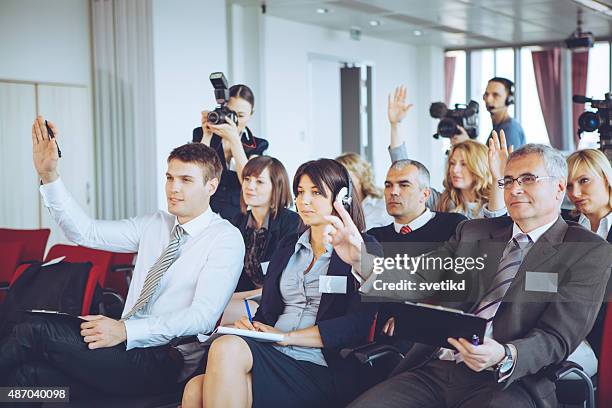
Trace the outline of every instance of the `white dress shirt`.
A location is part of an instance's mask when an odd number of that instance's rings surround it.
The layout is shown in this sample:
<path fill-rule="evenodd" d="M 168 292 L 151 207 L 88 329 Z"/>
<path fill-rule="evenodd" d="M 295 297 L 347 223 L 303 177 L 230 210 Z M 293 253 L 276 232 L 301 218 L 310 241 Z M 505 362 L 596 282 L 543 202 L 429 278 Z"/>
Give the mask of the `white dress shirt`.
<path fill-rule="evenodd" d="M 245 249 L 241 233 L 229 222 L 221 218 L 209 208 L 199 216 L 182 225 L 185 231 L 177 258 L 164 274 L 149 303 L 133 316 L 125 321 L 127 336 L 127 349 L 155 346 L 166 344 L 175 337 L 211 332 L 233 294 L 242 270 Z M 138 252 L 138 255 L 123 314 L 131 310 L 138 298 L 149 270 L 169 244 L 171 232 L 177 222 L 177 217 L 161 210 L 153 214 L 115 221 L 94 220 L 84 213 L 66 189 L 62 181 L 58 179 L 54 182 L 40 186 L 44 204 L 49 210 L 51 215 L 71 241 L 86 247 L 122 253 Z"/>
<path fill-rule="evenodd" d="M 612 227 L 612 211 L 605 216 L 605 217 L 600 220 L 599 226 L 596 232 L 597 235 L 606 240 L 610 230 Z M 584 214 L 580 214 L 578 221 L 578 223 L 590 231 L 591 231 L 591 225 L 590 221 Z"/>
<path fill-rule="evenodd" d="M 424 226 L 428 222 L 435 217 L 435 212 L 433 212 L 429 209 L 425 207 L 425 211 L 420 215 L 409 223 L 407 224 L 400 224 L 394 221 L 394 227 L 395 231 L 399 234 L 403 226 L 407 225 L 412 232 Z"/>

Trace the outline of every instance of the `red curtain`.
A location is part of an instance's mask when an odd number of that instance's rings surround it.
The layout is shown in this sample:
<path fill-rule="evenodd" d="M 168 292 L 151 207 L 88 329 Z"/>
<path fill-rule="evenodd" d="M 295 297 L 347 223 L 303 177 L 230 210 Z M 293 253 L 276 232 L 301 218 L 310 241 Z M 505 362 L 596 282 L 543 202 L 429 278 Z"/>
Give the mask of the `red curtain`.
<path fill-rule="evenodd" d="M 536 85 L 542 112 L 551 145 L 558 149 L 563 149 L 562 117 L 561 88 L 562 49 L 558 48 L 552 48 L 541 51 L 533 51 L 532 56 Z"/>
<path fill-rule="evenodd" d="M 455 70 L 456 56 L 445 56 L 444 61 L 444 66 L 445 88 L 445 103 L 449 106 L 453 86 Z"/>
<path fill-rule="evenodd" d="M 586 95 L 587 79 L 588 59 L 589 53 L 588 50 L 581 52 L 572 52 L 572 95 Z M 572 105 L 573 121 L 572 119 L 573 127 L 573 133 L 575 145 L 577 147 L 579 142 L 579 138 L 577 133 L 578 129 L 578 118 L 585 109 L 584 104 L 579 104 L 573 103 Z"/>

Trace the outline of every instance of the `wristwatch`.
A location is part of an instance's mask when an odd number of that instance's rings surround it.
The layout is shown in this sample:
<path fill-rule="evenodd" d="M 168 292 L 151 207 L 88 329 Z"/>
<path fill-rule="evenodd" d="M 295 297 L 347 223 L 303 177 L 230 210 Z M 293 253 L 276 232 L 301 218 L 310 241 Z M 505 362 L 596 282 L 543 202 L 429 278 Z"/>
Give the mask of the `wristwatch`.
<path fill-rule="evenodd" d="M 505 375 L 513 368 L 514 362 L 511 349 L 508 344 L 503 344 L 505 355 L 503 359 L 497 364 L 495 373 L 498 380 Z"/>

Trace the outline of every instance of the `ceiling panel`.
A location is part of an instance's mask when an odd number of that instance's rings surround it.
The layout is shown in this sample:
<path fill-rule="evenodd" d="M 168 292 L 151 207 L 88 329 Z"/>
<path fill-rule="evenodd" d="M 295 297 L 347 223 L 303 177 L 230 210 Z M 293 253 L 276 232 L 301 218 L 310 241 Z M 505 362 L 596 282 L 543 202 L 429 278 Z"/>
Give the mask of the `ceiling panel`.
<path fill-rule="evenodd" d="M 583 30 L 592 32 L 599 37 L 612 37 L 612 18 L 578 5 L 570 0 L 265 0 L 268 14 L 277 17 L 343 31 L 355 26 L 361 28 L 363 35 L 410 44 L 429 44 L 452 48 L 463 47 L 475 47 L 515 43 L 544 43 L 562 41 L 576 29 L 576 16 L 579 6 L 583 11 Z M 235 4 L 243 6 L 260 7 L 262 0 L 231 0 Z M 321 14 L 316 12 L 317 8 L 329 9 L 329 13 Z M 368 23 L 372 20 L 380 21 L 380 26 L 374 27 Z M 414 36 L 414 29 L 422 31 L 424 35 Z"/>

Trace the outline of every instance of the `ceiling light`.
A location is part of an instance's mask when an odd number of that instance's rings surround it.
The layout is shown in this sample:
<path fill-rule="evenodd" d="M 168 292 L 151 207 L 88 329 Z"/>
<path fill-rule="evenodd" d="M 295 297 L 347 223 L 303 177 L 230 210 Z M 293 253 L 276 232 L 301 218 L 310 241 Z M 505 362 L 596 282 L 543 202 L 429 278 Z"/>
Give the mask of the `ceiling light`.
<path fill-rule="evenodd" d="M 595 0 L 572 0 L 576 3 L 592 10 L 600 12 L 609 16 L 612 16 L 612 10 L 609 5 L 606 4 L 602 2 Z"/>
<path fill-rule="evenodd" d="M 369 25 L 375 27 L 380 26 L 380 21 L 376 20 L 370 20 L 369 23 Z"/>
<path fill-rule="evenodd" d="M 413 33 L 416 36 L 422 36 L 423 32 L 420 30 L 414 30 Z"/>
<path fill-rule="evenodd" d="M 317 8 L 316 11 L 318 14 L 325 14 L 329 12 L 329 9 L 325 8 Z"/>

